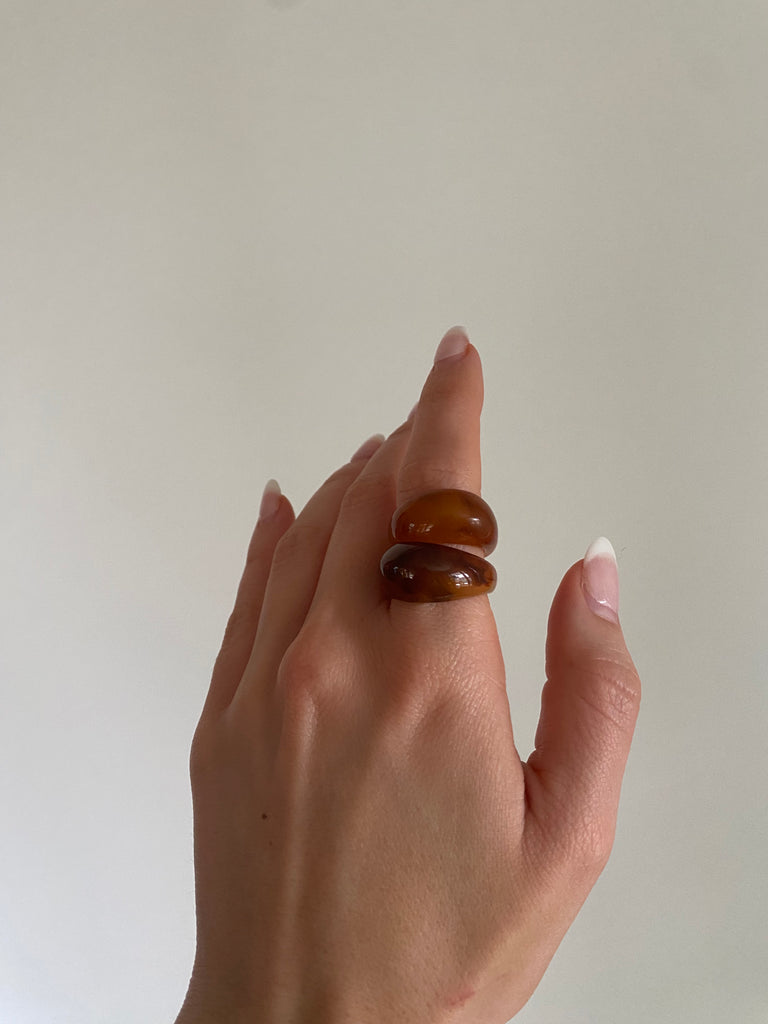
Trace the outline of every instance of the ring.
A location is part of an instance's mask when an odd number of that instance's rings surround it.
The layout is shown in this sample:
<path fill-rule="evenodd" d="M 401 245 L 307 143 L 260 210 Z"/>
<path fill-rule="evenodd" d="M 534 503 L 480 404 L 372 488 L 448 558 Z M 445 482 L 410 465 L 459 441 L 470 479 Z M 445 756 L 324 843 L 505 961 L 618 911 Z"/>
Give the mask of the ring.
<path fill-rule="evenodd" d="M 495 568 L 483 558 L 449 545 L 456 544 L 480 547 L 486 555 L 495 549 L 498 537 L 497 523 L 490 506 L 477 495 L 466 490 L 444 489 L 426 494 L 403 504 L 395 511 L 391 523 L 392 540 L 397 542 L 385 552 L 380 561 L 380 568 L 390 599 L 411 602 L 432 603 L 476 596 L 493 592 L 498 577 Z"/>

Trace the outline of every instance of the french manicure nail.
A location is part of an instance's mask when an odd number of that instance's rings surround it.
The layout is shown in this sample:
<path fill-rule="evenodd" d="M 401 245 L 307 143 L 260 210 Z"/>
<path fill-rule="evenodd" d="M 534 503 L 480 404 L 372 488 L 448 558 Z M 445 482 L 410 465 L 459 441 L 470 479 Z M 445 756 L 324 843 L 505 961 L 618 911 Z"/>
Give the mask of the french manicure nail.
<path fill-rule="evenodd" d="M 385 439 L 384 434 L 377 433 L 364 442 L 356 452 L 352 456 L 350 461 L 354 461 L 371 457 L 380 446 Z"/>
<path fill-rule="evenodd" d="M 618 624 L 619 587 L 618 570 L 615 552 L 610 541 L 604 537 L 599 537 L 588 548 L 584 557 L 582 572 L 582 587 L 586 602 L 596 615 Z"/>
<path fill-rule="evenodd" d="M 280 484 L 275 480 L 271 478 L 265 486 L 261 502 L 259 514 L 259 522 L 268 519 L 275 515 L 279 507 L 281 494 Z"/>
<path fill-rule="evenodd" d="M 469 342 L 468 334 L 466 328 L 459 326 L 454 326 L 444 336 L 439 344 L 434 357 L 434 365 L 441 361 L 462 356 L 466 353 Z"/>

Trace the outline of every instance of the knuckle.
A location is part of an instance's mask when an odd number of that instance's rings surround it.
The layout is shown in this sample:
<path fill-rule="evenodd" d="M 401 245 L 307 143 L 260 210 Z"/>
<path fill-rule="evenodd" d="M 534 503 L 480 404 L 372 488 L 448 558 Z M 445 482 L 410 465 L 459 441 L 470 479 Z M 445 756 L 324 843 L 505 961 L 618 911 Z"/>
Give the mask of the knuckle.
<path fill-rule="evenodd" d="M 581 692 L 581 697 L 591 708 L 612 725 L 624 731 L 633 728 L 639 709 L 641 694 L 641 684 L 636 670 L 619 657 L 601 657 L 591 663 L 589 685 Z"/>
<path fill-rule="evenodd" d="M 244 600 L 240 600 L 236 604 L 229 617 L 226 625 L 221 647 L 221 652 L 226 652 L 238 644 L 244 631 L 252 620 L 252 606 Z"/>
<path fill-rule="evenodd" d="M 318 532 L 316 526 L 310 525 L 297 519 L 278 541 L 275 547 L 273 555 L 273 566 L 281 567 L 302 559 L 307 547 L 316 545 Z"/>
<path fill-rule="evenodd" d="M 347 636 L 330 617 L 319 612 L 314 614 L 311 622 L 306 623 L 284 654 L 277 671 L 276 690 L 283 709 L 284 720 L 302 727 L 308 715 L 328 723 L 348 721 L 359 701 L 359 652 L 356 638 Z"/>
<path fill-rule="evenodd" d="M 334 675 L 334 666 L 338 666 L 339 661 L 333 654 L 335 647 L 332 636 L 328 634 L 321 637 L 316 629 L 305 625 L 300 633 L 287 649 L 278 668 L 277 679 L 278 687 L 284 694 L 305 695 L 315 698 L 326 691 Z"/>
<path fill-rule="evenodd" d="M 277 680 L 279 688 L 284 692 L 311 687 L 316 679 L 320 674 L 318 660 L 310 645 L 303 639 L 296 638 L 287 648 L 278 667 Z"/>
<path fill-rule="evenodd" d="M 474 490 L 474 473 L 469 465 L 461 465 L 453 461 L 450 465 L 443 461 L 430 461 L 421 455 L 417 460 L 404 462 L 400 471 L 400 481 L 404 493 L 416 495 L 442 489 L 448 486 L 460 489 Z"/>
<path fill-rule="evenodd" d="M 599 816 L 588 815 L 576 821 L 571 820 L 566 827 L 561 827 L 555 836 L 550 836 L 548 859 L 562 877 L 581 881 L 590 887 L 602 872 L 608 862 L 613 846 L 613 830 L 607 827 Z"/>
<path fill-rule="evenodd" d="M 391 503 L 394 491 L 394 483 L 391 475 L 367 474 L 361 474 L 346 490 L 341 503 L 341 511 L 344 515 L 378 507 L 385 503 Z"/>
<path fill-rule="evenodd" d="M 613 845 L 613 835 L 612 830 L 607 829 L 601 819 L 586 819 L 576 831 L 572 852 L 572 861 L 577 870 L 590 876 L 597 876 L 602 872 L 610 856 Z"/>
<path fill-rule="evenodd" d="M 413 420 L 407 420 L 402 423 L 388 435 L 387 440 L 393 437 L 400 437 L 409 432 L 413 425 Z"/>
<path fill-rule="evenodd" d="M 350 461 L 339 467 L 326 479 L 324 486 L 335 485 L 339 484 L 348 485 L 350 481 L 354 480 L 357 475 L 365 465 L 365 461 L 355 462 Z"/>
<path fill-rule="evenodd" d="M 190 748 L 189 763 L 189 771 L 193 786 L 210 776 L 217 762 L 217 758 L 213 735 L 202 717 L 195 730 Z"/>

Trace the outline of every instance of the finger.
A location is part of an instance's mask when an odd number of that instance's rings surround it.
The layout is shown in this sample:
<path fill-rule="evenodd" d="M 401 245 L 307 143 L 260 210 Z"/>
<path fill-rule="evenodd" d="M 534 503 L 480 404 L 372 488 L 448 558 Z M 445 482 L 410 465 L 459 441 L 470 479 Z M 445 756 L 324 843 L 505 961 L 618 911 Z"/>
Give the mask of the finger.
<path fill-rule="evenodd" d="M 285 532 L 275 550 L 258 627 L 236 700 L 262 703 L 266 694 L 274 688 L 278 669 L 285 653 L 303 626 L 314 598 L 330 538 L 336 524 L 340 506 L 348 489 L 385 444 L 383 435 L 375 435 L 351 460 L 332 474 L 312 497 L 290 528 Z"/>
<path fill-rule="evenodd" d="M 379 567 L 381 557 L 392 542 L 390 527 L 392 515 L 400 503 L 429 491 L 449 487 L 479 491 L 481 477 L 479 420 L 483 398 L 482 369 L 478 353 L 469 343 L 463 328 L 454 328 L 445 335 L 436 355 L 436 360 L 421 393 L 407 445 L 394 458 L 382 449 L 349 489 L 342 506 L 318 587 L 318 600 L 332 600 L 350 615 L 359 616 L 387 602 Z M 409 606 L 410 613 L 428 612 L 432 605 Z M 437 356 L 449 352 L 452 346 L 454 357 L 438 360 Z M 474 603 L 469 601 L 456 601 L 454 605 Z"/>
<path fill-rule="evenodd" d="M 455 488 L 481 495 L 481 415 L 484 397 L 484 385 L 481 358 L 461 326 L 448 331 L 439 344 L 432 369 L 423 387 L 410 443 L 402 464 L 398 480 L 396 507 L 433 490 Z M 502 685 L 505 674 L 488 595 L 482 594 L 471 598 L 437 604 L 417 604 L 395 600 L 391 602 L 390 616 L 395 629 L 408 636 L 423 628 L 429 629 L 432 637 L 439 639 L 447 656 L 459 646 L 475 662 L 482 646 L 484 663 Z M 482 547 L 454 545 L 483 558 Z"/>
<path fill-rule="evenodd" d="M 229 704 L 238 686 L 249 658 L 256 633 L 275 547 L 280 539 L 296 519 L 289 499 L 282 495 L 276 481 L 272 480 L 265 487 L 258 519 L 249 544 L 245 566 L 239 585 L 233 610 L 227 624 L 221 648 L 217 657 L 202 716 L 214 715 L 224 710 Z"/>
<path fill-rule="evenodd" d="M 613 547 L 602 537 L 589 547 L 584 559 L 567 571 L 554 599 L 549 618 L 546 652 L 547 681 L 542 692 L 541 713 L 533 752 L 526 765 L 526 786 L 533 834 L 551 850 L 569 851 L 569 855 L 598 874 L 608 857 L 613 842 L 621 784 L 638 713 L 641 688 L 639 677 L 628 651 L 618 617 L 618 573 Z"/>
<path fill-rule="evenodd" d="M 478 352 L 470 343 L 464 328 L 454 327 L 447 332 L 438 347 L 433 366 L 423 388 L 415 418 L 410 443 L 402 464 L 397 484 L 397 505 L 430 491 L 445 488 L 465 489 L 480 494 L 481 485 L 480 418 L 484 395 L 482 367 Z"/>

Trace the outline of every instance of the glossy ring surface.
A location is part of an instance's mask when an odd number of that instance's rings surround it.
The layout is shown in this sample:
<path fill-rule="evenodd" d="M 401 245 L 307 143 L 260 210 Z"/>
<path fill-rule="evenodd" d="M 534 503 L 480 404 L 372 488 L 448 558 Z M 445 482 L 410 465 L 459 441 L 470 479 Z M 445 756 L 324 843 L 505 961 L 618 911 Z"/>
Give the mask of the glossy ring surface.
<path fill-rule="evenodd" d="M 482 548 L 485 555 L 490 554 L 496 547 L 498 536 L 496 519 L 489 505 L 480 497 L 472 492 L 458 489 L 443 489 L 424 494 L 401 505 L 392 516 L 391 528 L 393 540 L 403 543 L 457 544 Z"/>
<path fill-rule="evenodd" d="M 388 584 L 389 596 L 393 599 L 422 603 L 447 601 L 489 593 L 496 587 L 496 572 L 491 564 L 478 556 L 448 546 L 424 544 L 415 545 L 397 544 L 387 550 L 381 560 L 381 572 Z"/>
<path fill-rule="evenodd" d="M 391 526 L 393 539 L 397 542 L 386 551 L 379 562 L 389 598 L 409 602 L 432 603 L 471 597 L 493 592 L 498 577 L 493 566 L 478 555 L 461 550 L 451 544 L 479 547 L 487 554 L 495 548 L 498 536 L 496 520 L 490 507 L 478 496 L 471 492 L 455 489 L 444 489 L 423 495 L 400 506 L 393 515 Z"/>

